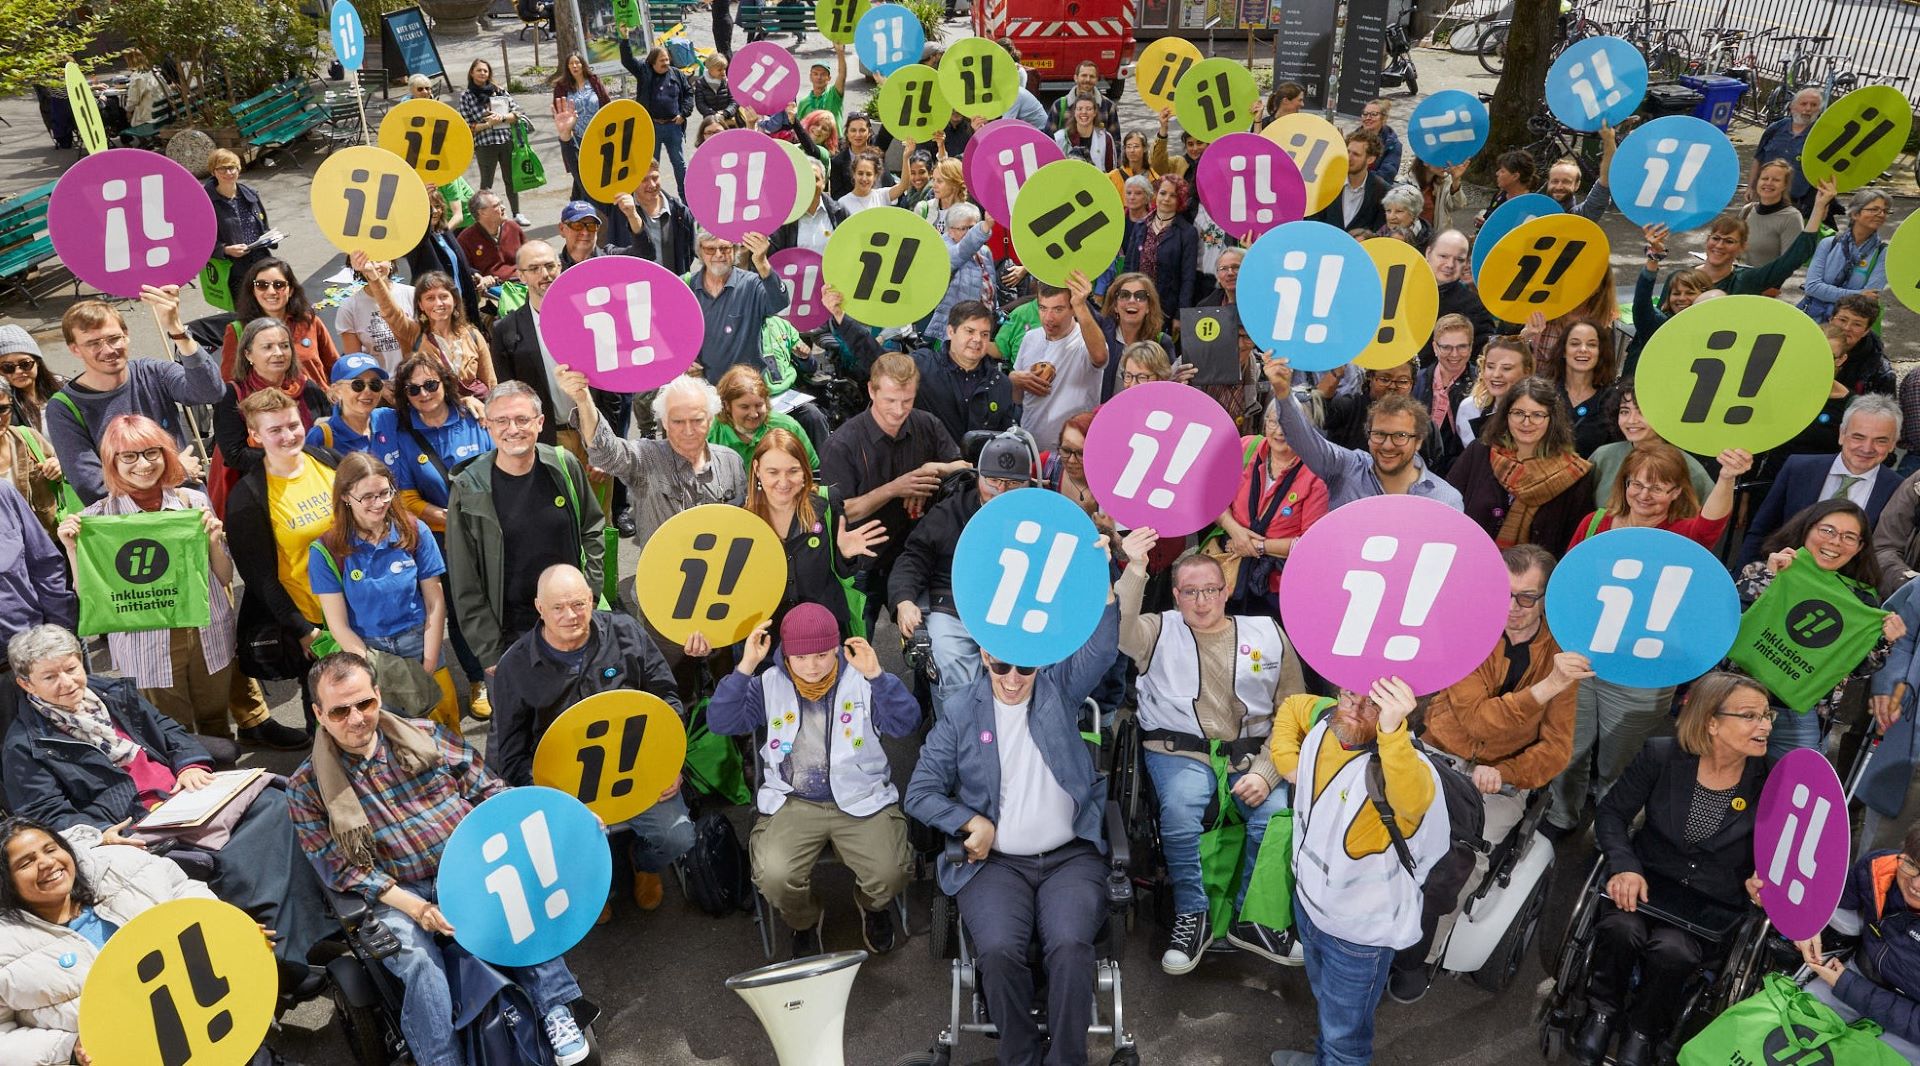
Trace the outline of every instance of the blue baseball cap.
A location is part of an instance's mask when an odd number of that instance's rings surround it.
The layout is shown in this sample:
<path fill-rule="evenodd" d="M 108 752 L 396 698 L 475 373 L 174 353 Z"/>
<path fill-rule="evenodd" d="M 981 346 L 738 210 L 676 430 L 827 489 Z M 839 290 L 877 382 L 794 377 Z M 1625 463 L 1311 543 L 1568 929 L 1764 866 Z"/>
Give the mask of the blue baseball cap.
<path fill-rule="evenodd" d="M 561 214 L 561 224 L 569 224 L 589 219 L 599 222 L 599 214 L 593 203 L 577 200 L 568 202 L 563 208 Z"/>
<path fill-rule="evenodd" d="M 390 376 L 383 366 L 373 357 L 364 353 L 355 353 L 340 357 L 331 369 L 330 382 L 337 383 L 355 378 L 372 371 L 382 380 L 387 380 Z"/>

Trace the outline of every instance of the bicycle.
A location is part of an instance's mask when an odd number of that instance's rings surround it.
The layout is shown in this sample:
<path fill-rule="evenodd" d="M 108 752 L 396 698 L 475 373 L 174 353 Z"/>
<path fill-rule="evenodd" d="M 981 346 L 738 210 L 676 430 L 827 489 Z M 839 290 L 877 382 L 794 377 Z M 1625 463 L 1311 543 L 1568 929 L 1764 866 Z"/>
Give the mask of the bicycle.
<path fill-rule="evenodd" d="M 1689 37 L 1683 31 L 1668 29 L 1667 12 L 1678 0 L 1643 0 L 1639 15 L 1611 26 L 1612 33 L 1635 46 L 1645 58 L 1649 71 L 1656 76 L 1675 77 L 1688 72 Z"/>
<path fill-rule="evenodd" d="M 1761 109 L 1762 120 L 1769 124 L 1785 116 L 1795 95 L 1805 88 L 1823 88 L 1823 80 L 1815 76 L 1817 66 L 1824 62 L 1831 68 L 1835 63 L 1819 46 L 1832 42 L 1833 38 L 1827 35 L 1776 35 L 1772 38 L 1777 42 L 1791 47 L 1791 56 L 1782 66 L 1782 75 Z"/>
<path fill-rule="evenodd" d="M 1608 35 L 1609 31 L 1605 25 L 1587 16 L 1579 4 L 1571 4 L 1558 16 L 1549 59 L 1556 58 L 1571 44 L 1587 37 Z M 1482 35 L 1477 58 L 1485 71 L 1497 76 L 1503 73 L 1507 38 L 1512 20 L 1495 20 Z"/>

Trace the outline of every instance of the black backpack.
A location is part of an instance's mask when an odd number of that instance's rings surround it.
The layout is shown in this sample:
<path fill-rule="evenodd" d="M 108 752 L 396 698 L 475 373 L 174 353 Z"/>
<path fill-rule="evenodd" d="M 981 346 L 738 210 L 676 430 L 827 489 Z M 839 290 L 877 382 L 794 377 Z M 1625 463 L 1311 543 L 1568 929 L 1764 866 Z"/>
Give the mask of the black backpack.
<path fill-rule="evenodd" d="M 1462 855 L 1490 850 L 1484 838 L 1484 810 L 1482 796 L 1470 777 L 1443 760 L 1433 759 L 1422 742 L 1415 738 L 1411 743 L 1437 773 L 1440 785 L 1440 797 L 1444 800 L 1449 818 L 1449 853 Z M 1368 797 L 1383 821 L 1401 863 L 1410 875 L 1415 875 L 1417 865 L 1385 794 L 1384 773 L 1376 747 L 1369 752 L 1366 778 Z"/>
<path fill-rule="evenodd" d="M 687 896 L 702 910 L 712 916 L 718 917 L 751 907 L 754 888 L 752 883 L 748 856 L 728 818 L 718 810 L 701 814 L 695 821 L 695 842 L 684 858 Z"/>

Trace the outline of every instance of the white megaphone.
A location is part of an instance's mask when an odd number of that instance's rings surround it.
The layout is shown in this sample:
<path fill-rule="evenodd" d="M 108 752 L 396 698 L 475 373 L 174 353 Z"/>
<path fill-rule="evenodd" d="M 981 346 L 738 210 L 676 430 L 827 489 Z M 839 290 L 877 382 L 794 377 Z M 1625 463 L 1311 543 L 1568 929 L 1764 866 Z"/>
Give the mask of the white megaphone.
<path fill-rule="evenodd" d="M 867 951 L 855 950 L 808 957 L 763 967 L 730 977 L 724 982 L 747 1002 L 768 1034 L 781 1066 L 844 1066 L 843 1041 L 844 1016 L 850 988 L 861 964 L 869 957 Z"/>

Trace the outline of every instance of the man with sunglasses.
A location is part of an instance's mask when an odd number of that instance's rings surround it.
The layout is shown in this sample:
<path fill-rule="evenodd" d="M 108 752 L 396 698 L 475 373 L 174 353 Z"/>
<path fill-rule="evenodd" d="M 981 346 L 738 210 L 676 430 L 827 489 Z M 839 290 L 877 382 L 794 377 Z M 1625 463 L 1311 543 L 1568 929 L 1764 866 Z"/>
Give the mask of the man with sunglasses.
<path fill-rule="evenodd" d="M 1372 402 L 1367 413 L 1367 450 L 1336 446 L 1307 418 L 1292 390 L 1292 371 L 1287 359 L 1273 355 L 1264 361 L 1263 372 L 1272 387 L 1278 419 L 1287 440 L 1306 466 L 1326 483 L 1329 493 L 1329 511 L 1358 499 L 1387 494 L 1405 494 L 1432 498 L 1461 511 L 1465 507 L 1458 490 L 1425 467 L 1419 455 L 1431 431 L 1431 418 L 1427 407 L 1407 394 L 1391 393 Z"/>

